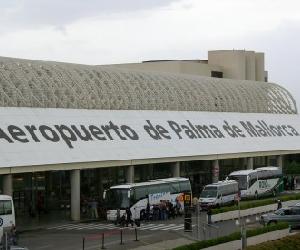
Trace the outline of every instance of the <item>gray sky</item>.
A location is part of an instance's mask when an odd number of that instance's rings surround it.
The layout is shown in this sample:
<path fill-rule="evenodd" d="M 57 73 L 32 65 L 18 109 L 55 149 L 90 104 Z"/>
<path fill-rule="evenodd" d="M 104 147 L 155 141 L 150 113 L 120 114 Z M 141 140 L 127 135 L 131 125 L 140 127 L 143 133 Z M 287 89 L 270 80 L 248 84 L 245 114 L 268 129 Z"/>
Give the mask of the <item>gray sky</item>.
<path fill-rule="evenodd" d="M 269 72 L 269 80 L 280 84 L 288 89 L 296 99 L 300 112 L 300 85 L 298 81 L 300 50 L 300 0 L 125 0 L 0 0 L 0 56 L 94 64 L 104 64 L 134 62 L 155 59 L 207 59 L 207 51 L 218 49 L 244 49 L 265 52 L 266 68 Z"/>

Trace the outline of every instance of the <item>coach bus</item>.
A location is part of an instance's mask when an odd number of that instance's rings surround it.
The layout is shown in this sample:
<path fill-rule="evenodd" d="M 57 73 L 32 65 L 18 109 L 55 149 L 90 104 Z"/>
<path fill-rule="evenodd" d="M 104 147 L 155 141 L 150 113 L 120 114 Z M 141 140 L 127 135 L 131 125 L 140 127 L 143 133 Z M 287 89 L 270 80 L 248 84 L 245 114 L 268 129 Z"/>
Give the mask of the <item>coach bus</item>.
<path fill-rule="evenodd" d="M 210 207 L 219 207 L 226 204 L 233 203 L 238 195 L 239 191 L 238 184 L 238 182 L 234 180 L 224 180 L 226 181 L 221 181 L 207 185 L 204 187 L 200 195 L 199 201 L 201 209 L 206 209 Z"/>
<path fill-rule="evenodd" d="M 251 198 L 255 197 L 256 199 L 262 196 L 271 195 L 275 196 L 277 192 L 281 191 L 280 186 L 282 183 L 282 170 L 277 167 L 260 167 L 262 168 L 257 168 L 253 170 L 243 170 L 237 171 L 230 173 L 227 179 L 231 180 L 235 180 L 239 183 L 239 187 L 241 198 Z"/>
<path fill-rule="evenodd" d="M 171 178 L 152 180 L 144 182 L 138 183 L 124 184 L 110 187 L 108 190 L 104 191 L 103 197 L 105 206 L 107 210 L 107 220 L 115 221 L 117 217 L 117 209 L 120 209 L 120 215 L 124 214 L 126 209 L 130 208 L 132 215 L 132 219 L 137 220 L 145 218 L 146 209 L 148 202 L 150 206 L 157 205 L 162 201 L 169 201 L 175 206 L 179 204 L 183 210 L 183 194 L 191 194 L 191 187 L 189 179 L 180 177 L 175 178 Z"/>

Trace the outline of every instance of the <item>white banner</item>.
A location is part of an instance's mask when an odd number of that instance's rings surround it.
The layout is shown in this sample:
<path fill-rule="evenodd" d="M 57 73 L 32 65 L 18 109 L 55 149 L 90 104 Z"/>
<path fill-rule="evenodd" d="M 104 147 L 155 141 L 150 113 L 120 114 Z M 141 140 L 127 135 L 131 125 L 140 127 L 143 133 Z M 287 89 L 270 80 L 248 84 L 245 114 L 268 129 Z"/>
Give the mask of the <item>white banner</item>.
<path fill-rule="evenodd" d="M 299 115 L 265 114 L 233 113 L 161 111 L 128 111 L 94 110 L 50 109 L 16 108 L 0 108 L 0 166 L 5 167 L 95 161 L 126 160 L 205 155 L 265 151 L 290 150 L 300 150 L 300 120 Z"/>

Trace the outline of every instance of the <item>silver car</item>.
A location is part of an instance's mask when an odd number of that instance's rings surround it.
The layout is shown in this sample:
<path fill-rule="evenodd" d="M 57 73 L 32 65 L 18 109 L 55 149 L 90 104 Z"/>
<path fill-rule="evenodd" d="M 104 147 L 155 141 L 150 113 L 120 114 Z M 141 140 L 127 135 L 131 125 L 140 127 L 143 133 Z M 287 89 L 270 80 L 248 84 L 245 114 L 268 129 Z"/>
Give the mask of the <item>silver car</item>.
<path fill-rule="evenodd" d="M 260 223 L 264 225 L 268 225 L 272 223 L 283 222 L 287 222 L 292 226 L 297 227 L 295 226 L 300 226 L 300 206 L 289 206 L 291 207 L 282 208 L 272 213 L 265 214 L 260 217 Z"/>

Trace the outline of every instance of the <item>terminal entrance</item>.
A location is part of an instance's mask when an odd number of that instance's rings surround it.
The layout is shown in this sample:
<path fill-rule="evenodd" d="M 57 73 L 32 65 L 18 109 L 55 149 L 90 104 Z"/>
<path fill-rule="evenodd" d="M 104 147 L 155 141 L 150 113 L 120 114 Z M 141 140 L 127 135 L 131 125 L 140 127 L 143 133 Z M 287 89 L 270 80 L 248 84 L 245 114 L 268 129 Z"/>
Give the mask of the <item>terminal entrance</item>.
<path fill-rule="evenodd" d="M 48 214 L 51 211 L 59 211 L 66 216 L 68 216 L 68 212 L 70 208 L 70 194 L 69 175 L 68 171 L 53 171 L 51 172 L 41 172 L 29 173 L 15 174 L 13 177 L 13 197 L 15 206 L 16 216 L 28 216 L 32 218 L 41 217 Z"/>
<path fill-rule="evenodd" d="M 72 216 L 71 213 L 71 182 L 72 170 L 68 171 L 55 171 L 35 172 L 12 174 L 13 186 L 13 196 L 17 218 L 28 218 L 28 220 L 43 220 L 43 218 L 53 216 L 57 220 L 70 220 Z M 96 201 L 98 211 L 97 218 L 105 218 L 105 213 L 103 201 L 103 191 L 114 185 L 126 183 L 128 166 L 120 166 L 118 167 L 107 167 L 88 169 L 83 169 L 79 171 L 79 180 L 80 190 L 77 194 L 78 200 L 80 199 L 80 204 L 76 211 L 80 211 L 80 219 L 88 219 L 95 218 L 95 213 L 92 212 L 92 206 Z M 185 177 L 190 179 L 193 196 L 199 197 L 200 193 L 205 185 L 212 183 L 212 179 L 213 161 L 207 160 L 198 160 L 194 161 L 180 162 L 180 168 L 178 168 L 177 176 Z M 167 162 L 165 163 L 147 164 L 132 166 L 134 170 L 133 179 L 134 182 L 141 182 L 153 179 L 166 178 L 174 176 L 174 162 Z M 238 159 L 219 160 L 220 171 L 218 176 L 219 180 L 223 180 L 230 172 L 247 168 L 247 160 L 242 158 Z M 266 156 L 254 159 L 254 168 L 262 164 L 267 164 Z M 0 176 L 0 183 L 3 187 L 3 176 Z"/>

